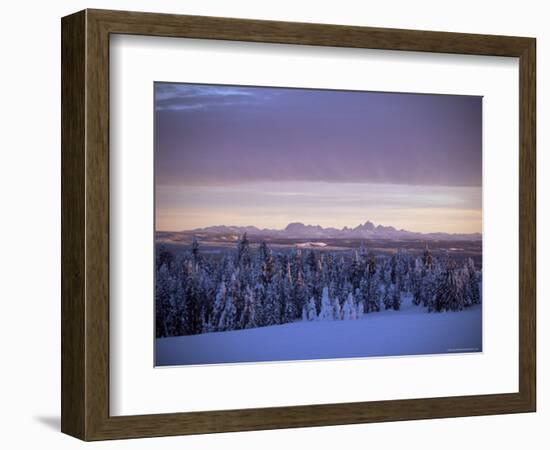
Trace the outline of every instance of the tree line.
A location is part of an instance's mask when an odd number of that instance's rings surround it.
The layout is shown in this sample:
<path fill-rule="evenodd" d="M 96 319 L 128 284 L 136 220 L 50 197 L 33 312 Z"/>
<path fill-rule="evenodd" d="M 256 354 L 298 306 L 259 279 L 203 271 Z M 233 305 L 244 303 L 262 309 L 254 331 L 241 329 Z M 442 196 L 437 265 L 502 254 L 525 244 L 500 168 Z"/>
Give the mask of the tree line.
<path fill-rule="evenodd" d="M 481 272 L 477 270 L 471 257 L 459 264 L 445 256 L 435 258 L 427 247 L 422 256 L 415 257 L 403 249 L 392 256 L 376 256 L 363 245 L 351 253 L 296 249 L 274 253 L 266 242 L 253 250 L 245 233 L 230 252 L 208 255 L 201 253 L 198 241 L 194 240 L 189 251 L 175 255 L 162 245 L 158 245 L 156 251 L 155 306 L 156 336 L 162 337 L 201 334 L 207 332 L 238 330 L 288 323 L 298 321 L 353 320 L 384 309 L 400 310 L 403 295 L 410 295 L 415 305 L 422 305 L 429 312 L 459 311 L 481 302 Z"/>

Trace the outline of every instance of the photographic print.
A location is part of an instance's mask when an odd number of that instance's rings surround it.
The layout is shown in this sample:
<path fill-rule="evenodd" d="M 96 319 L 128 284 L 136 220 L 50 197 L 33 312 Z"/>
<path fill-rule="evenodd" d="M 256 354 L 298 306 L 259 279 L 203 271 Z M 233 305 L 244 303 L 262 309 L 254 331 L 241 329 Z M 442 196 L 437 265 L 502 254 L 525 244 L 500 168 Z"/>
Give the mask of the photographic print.
<path fill-rule="evenodd" d="M 469 353 L 482 352 L 482 97 L 476 96 L 378 92 L 157 82 L 155 86 L 155 366 L 172 366 Z"/>

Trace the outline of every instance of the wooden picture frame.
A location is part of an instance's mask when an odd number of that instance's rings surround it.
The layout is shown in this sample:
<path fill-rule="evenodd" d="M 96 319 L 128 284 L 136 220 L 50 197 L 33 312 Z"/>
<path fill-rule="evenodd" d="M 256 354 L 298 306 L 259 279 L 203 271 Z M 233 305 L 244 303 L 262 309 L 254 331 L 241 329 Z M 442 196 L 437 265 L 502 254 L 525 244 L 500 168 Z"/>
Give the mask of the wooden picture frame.
<path fill-rule="evenodd" d="M 526 412 L 536 410 L 536 259 L 535 60 L 536 39 L 528 38 L 344 26 L 99 10 L 87 10 L 62 18 L 62 365 L 62 432 L 86 440 L 97 440 L 300 427 Z M 264 408 L 129 416 L 109 416 L 109 38 L 110 34 L 122 34 L 359 48 L 514 57 L 519 58 L 519 155 L 520 167 L 519 218 L 519 392 L 499 394 Z"/>

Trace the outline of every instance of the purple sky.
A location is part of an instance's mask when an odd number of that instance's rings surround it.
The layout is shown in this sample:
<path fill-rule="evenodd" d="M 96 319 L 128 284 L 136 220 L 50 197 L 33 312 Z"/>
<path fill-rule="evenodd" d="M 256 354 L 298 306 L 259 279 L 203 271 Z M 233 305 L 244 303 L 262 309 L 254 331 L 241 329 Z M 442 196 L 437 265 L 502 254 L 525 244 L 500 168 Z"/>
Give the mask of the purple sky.
<path fill-rule="evenodd" d="M 158 230 L 179 230 L 219 224 L 281 228 L 292 221 L 329 226 L 354 226 L 367 220 L 417 231 L 481 232 L 481 180 L 482 98 L 471 96 L 426 95 L 295 89 L 155 83 L 156 131 L 156 217 Z"/>

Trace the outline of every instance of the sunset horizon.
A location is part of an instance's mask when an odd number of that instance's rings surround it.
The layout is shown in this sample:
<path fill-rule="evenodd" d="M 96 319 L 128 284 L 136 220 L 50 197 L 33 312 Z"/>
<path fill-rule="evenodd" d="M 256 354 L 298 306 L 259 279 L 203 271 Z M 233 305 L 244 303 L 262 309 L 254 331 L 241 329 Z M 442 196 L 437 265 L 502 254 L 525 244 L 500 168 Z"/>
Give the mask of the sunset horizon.
<path fill-rule="evenodd" d="M 364 224 L 371 223 L 376 227 L 380 226 L 385 228 L 390 227 L 400 231 L 407 231 L 426 234 L 436 233 L 455 234 L 482 234 L 482 230 L 476 231 L 453 231 L 434 229 L 419 230 L 406 227 L 395 226 L 391 223 L 384 223 L 369 219 L 367 219 L 357 223 L 345 225 L 325 225 L 322 223 L 310 223 L 300 220 L 293 220 L 288 222 L 283 225 L 265 226 L 259 226 L 253 223 L 242 222 L 242 223 L 233 222 L 223 223 L 212 223 L 196 226 L 192 228 L 181 228 L 177 227 L 171 228 L 160 228 L 156 227 L 156 232 L 177 232 L 194 231 L 203 229 L 219 227 L 236 228 L 256 228 L 260 230 L 275 231 L 283 231 L 290 225 L 298 223 L 306 226 L 317 227 L 321 227 L 324 229 L 335 229 L 341 231 L 348 229 L 353 229 Z"/>
<path fill-rule="evenodd" d="M 218 225 L 280 229 L 293 222 L 337 228 L 354 227 L 366 221 L 420 233 L 482 233 L 482 166 L 481 97 L 420 94 L 410 94 L 167 83 L 155 83 L 156 122 L 155 171 L 155 230 L 160 231 L 182 231 Z"/>

